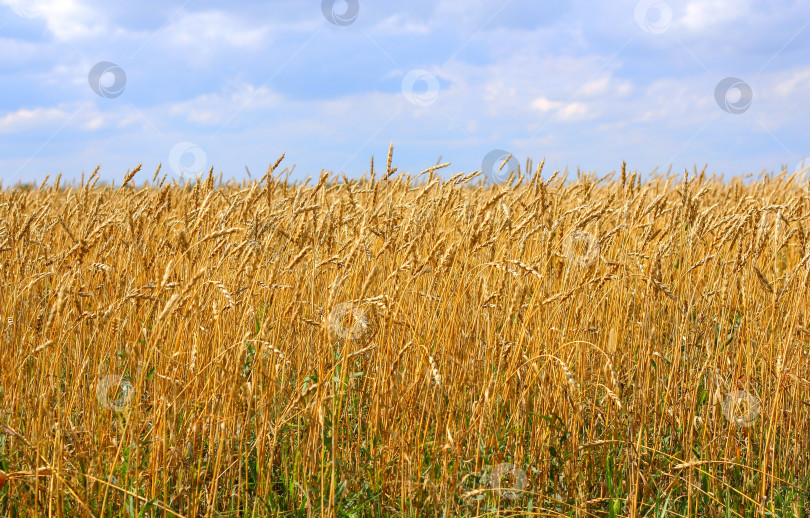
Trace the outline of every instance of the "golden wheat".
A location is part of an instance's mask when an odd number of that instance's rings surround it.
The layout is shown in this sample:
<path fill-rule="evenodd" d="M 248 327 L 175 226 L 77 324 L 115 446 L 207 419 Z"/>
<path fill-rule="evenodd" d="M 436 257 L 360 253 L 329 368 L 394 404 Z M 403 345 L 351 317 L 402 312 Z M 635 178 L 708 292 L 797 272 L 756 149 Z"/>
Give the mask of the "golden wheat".
<path fill-rule="evenodd" d="M 573 182 L 558 170 L 544 180 L 542 163 L 512 172 L 507 182 L 491 187 L 475 172 L 442 180 L 440 163 L 413 177 L 396 169 L 390 147 L 384 175 L 373 171 L 354 181 L 322 173 L 315 184 L 287 182 L 280 158 L 259 181 L 223 183 L 212 175 L 184 185 L 157 180 L 137 186 L 140 165 L 126 174 L 119 188 L 98 185 L 98 169 L 77 186 L 54 183 L 0 190 L 0 515 L 119 516 L 412 515 L 660 516 L 664 508 L 682 516 L 807 516 L 810 486 L 810 317 L 807 307 L 810 272 L 807 232 L 810 198 L 794 174 L 763 175 L 758 181 L 720 180 L 701 171 L 643 177 L 623 164 L 618 178 L 582 174 Z"/>

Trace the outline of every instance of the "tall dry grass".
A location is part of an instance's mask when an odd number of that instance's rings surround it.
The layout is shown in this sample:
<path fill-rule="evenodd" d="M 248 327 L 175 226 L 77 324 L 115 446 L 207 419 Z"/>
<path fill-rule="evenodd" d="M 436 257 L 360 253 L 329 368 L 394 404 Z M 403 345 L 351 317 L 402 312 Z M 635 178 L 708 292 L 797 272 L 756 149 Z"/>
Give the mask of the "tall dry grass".
<path fill-rule="evenodd" d="M 414 178 L 396 171 L 389 156 L 386 171 L 372 171 L 359 182 L 322 175 L 315 183 L 289 184 L 273 165 L 260 181 L 224 184 L 210 173 L 193 184 L 170 184 L 135 170 L 117 187 L 99 186 L 96 173 L 76 187 L 53 183 L 0 190 L 0 516 L 87 516 L 441 515 L 450 516 L 808 516 L 810 415 L 808 190 L 790 173 L 724 182 L 700 172 L 642 178 L 628 170 L 601 178 L 542 173 L 530 163 L 505 184 L 487 187 L 476 173 L 439 177 L 439 165 Z"/>

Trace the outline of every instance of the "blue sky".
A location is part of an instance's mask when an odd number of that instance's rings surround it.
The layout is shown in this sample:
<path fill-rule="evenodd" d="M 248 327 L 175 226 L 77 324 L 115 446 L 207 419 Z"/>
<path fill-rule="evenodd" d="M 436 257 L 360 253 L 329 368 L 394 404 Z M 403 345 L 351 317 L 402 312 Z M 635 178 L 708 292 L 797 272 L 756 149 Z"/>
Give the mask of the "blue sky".
<path fill-rule="evenodd" d="M 257 177 L 283 152 L 295 178 L 317 177 L 322 168 L 356 178 L 366 171 L 372 154 L 383 168 L 389 142 L 395 143 L 395 163 L 401 171 L 419 172 L 441 160 L 453 164 L 445 173 L 480 170 L 493 150 L 505 150 L 521 161 L 546 159 L 548 172 L 566 167 L 606 174 L 627 161 L 629 167 L 648 174 L 653 168 L 681 170 L 696 164 L 729 176 L 799 166 L 810 153 L 810 2 L 786 0 L 652 0 L 607 2 L 503 0 L 413 0 L 409 2 L 335 1 L 214 1 L 0 0 L 0 177 L 4 185 L 62 175 L 74 179 L 100 165 L 103 179 L 121 178 L 127 170 L 143 162 L 140 180 L 150 179 L 159 162 L 167 174 L 188 176 L 212 166 L 226 178 L 244 178 L 246 165 Z"/>

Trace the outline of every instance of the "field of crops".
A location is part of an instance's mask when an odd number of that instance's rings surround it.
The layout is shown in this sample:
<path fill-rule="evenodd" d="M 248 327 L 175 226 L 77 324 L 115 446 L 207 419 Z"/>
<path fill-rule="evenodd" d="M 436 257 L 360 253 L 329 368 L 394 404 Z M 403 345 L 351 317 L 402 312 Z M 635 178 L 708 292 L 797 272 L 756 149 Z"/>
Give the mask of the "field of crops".
<path fill-rule="evenodd" d="M 261 180 L 227 183 L 211 173 L 185 185 L 136 168 L 113 186 L 101 185 L 96 174 L 71 186 L 54 179 L 35 186 L 3 186 L 0 201 L 0 516 L 605 516 L 810 516 L 810 198 L 804 170 L 722 181 L 703 170 L 643 175 L 623 167 L 603 177 L 549 171 L 528 161 L 505 182 L 492 185 L 479 173 L 454 174 L 443 163 L 414 176 L 399 172 L 389 161 L 358 180 L 327 174 L 302 184 L 288 181 L 281 158 Z"/>

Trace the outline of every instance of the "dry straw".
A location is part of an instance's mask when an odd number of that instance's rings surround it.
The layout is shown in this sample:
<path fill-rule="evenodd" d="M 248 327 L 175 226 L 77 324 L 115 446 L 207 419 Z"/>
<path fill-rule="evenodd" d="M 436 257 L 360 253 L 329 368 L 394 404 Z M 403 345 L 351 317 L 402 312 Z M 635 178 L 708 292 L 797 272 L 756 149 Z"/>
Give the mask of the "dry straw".
<path fill-rule="evenodd" d="M 681 516 L 757 512 L 791 517 L 810 477 L 810 405 L 809 313 L 810 265 L 808 238 L 810 200 L 787 172 L 724 181 L 701 170 L 642 174 L 624 165 L 612 175 L 548 173 L 528 162 L 504 184 L 492 186 L 477 172 L 448 172 L 441 160 L 417 175 L 397 170 L 391 146 L 382 171 L 371 169 L 358 181 L 324 172 L 315 179 L 293 182 L 294 169 L 276 161 L 259 180 L 222 181 L 210 171 L 191 184 L 164 183 L 157 170 L 151 184 L 137 181 L 138 166 L 111 186 L 101 184 L 98 170 L 76 187 L 57 179 L 0 190 L 0 514 L 65 516 L 163 513 L 168 516 L 263 515 L 404 515 L 559 514 L 643 516 L 657 505 Z M 506 457 L 526 474 L 525 486 L 460 487 Z M 129 372 L 144 365 L 133 378 L 101 379 Z"/>

